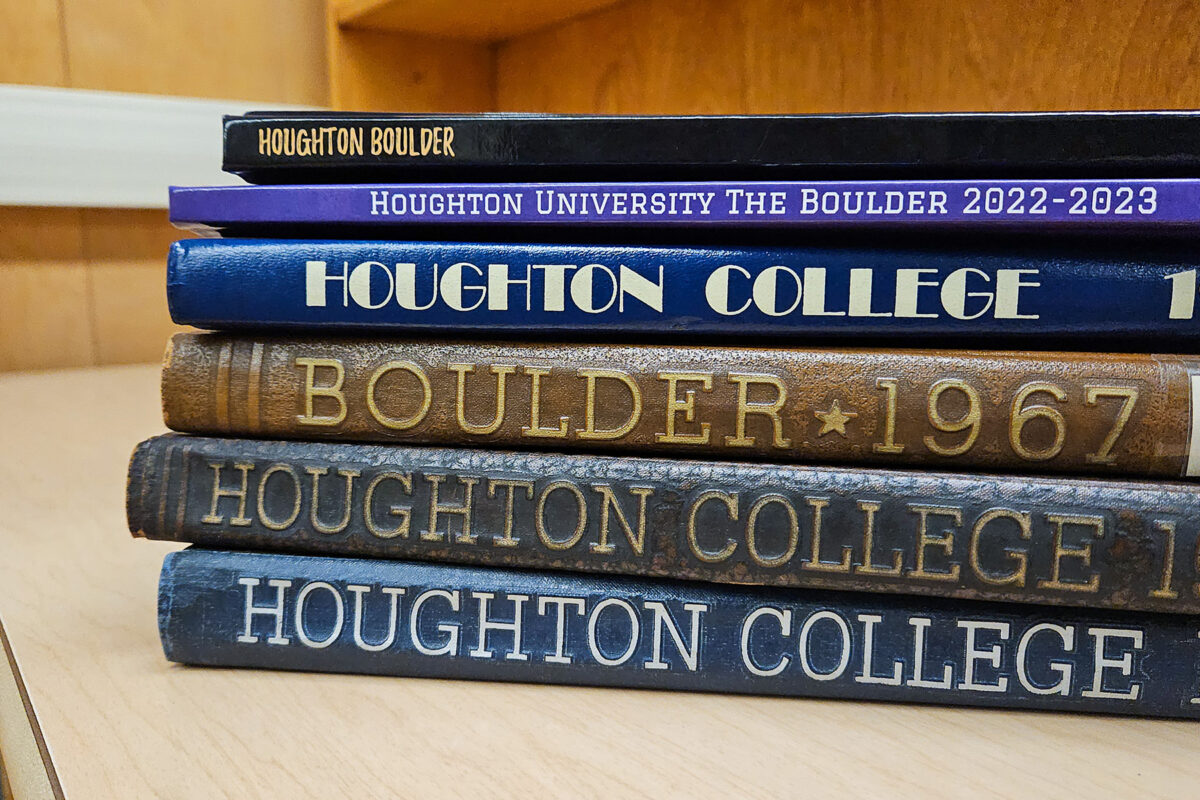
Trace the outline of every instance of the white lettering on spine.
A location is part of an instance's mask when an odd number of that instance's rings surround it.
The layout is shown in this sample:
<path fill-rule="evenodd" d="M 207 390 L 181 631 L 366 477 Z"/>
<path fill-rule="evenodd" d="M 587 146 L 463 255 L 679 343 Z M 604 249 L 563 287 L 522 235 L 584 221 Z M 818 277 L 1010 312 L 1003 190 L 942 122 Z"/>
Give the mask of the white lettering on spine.
<path fill-rule="evenodd" d="M 1120 658 L 1112 658 L 1106 655 L 1108 640 L 1113 639 L 1127 639 L 1131 641 L 1133 650 L 1140 650 L 1143 646 L 1143 632 L 1139 630 L 1098 627 L 1089 627 L 1087 632 L 1095 641 L 1094 666 L 1092 685 L 1080 693 L 1084 697 L 1129 700 L 1137 700 L 1141 687 L 1139 682 L 1131 682 L 1128 691 L 1108 690 L 1103 688 L 1105 670 L 1117 668 L 1120 675 L 1127 677 L 1132 675 L 1133 667 L 1133 652 L 1125 649 Z"/>
<path fill-rule="evenodd" d="M 851 653 L 850 632 L 846 622 L 839 614 L 826 610 L 814 613 L 805 620 L 799 632 L 798 650 L 801 668 L 805 675 L 814 680 L 825 681 L 836 679 L 843 674 L 848 665 Z M 832 671 L 824 673 L 816 671 L 812 666 L 810 661 L 809 640 L 810 634 L 816 623 L 824 620 L 828 620 L 834 622 L 839 631 L 839 661 Z"/>
<path fill-rule="evenodd" d="M 327 303 L 326 293 L 327 283 L 333 281 L 342 283 L 343 293 L 343 306 L 348 305 L 347 282 L 347 265 L 343 263 L 342 275 L 338 276 L 327 277 L 327 264 L 323 261 L 306 261 L 306 307 L 325 307 Z"/>
<path fill-rule="evenodd" d="M 953 665 L 945 663 L 941 680 L 925 679 L 924 674 L 924 667 L 926 643 L 926 632 L 932 622 L 931 618 L 923 617 L 910 617 L 909 623 L 914 629 L 914 644 L 913 677 L 907 681 L 906 685 L 932 689 L 952 689 Z"/>
<path fill-rule="evenodd" d="M 586 604 L 584 599 L 575 597 L 539 596 L 537 610 L 539 615 L 545 616 L 548 606 L 553 605 L 557 608 L 555 653 L 544 656 L 544 661 L 551 663 L 568 664 L 572 663 L 572 659 L 565 654 L 566 634 L 566 609 L 568 605 L 573 606 L 576 614 L 582 616 L 585 611 Z"/>
<path fill-rule="evenodd" d="M 760 668 L 752 659 L 749 652 L 749 643 L 753 626 L 761 618 L 767 616 L 773 617 L 779 621 L 781 633 L 784 637 L 790 636 L 792 623 L 792 611 L 788 609 L 781 610 L 773 607 L 760 607 L 751 612 L 744 620 L 741 627 L 740 645 L 743 664 L 748 671 L 755 675 L 763 677 L 769 677 L 777 675 L 784 671 L 790 662 L 790 658 L 786 653 L 781 655 L 780 659 L 775 666 L 767 668 Z"/>
<path fill-rule="evenodd" d="M 619 666 L 630 659 L 637 647 L 640 636 L 640 624 L 636 609 L 626 601 L 618 598 L 606 598 L 595 605 L 588 617 L 588 644 L 592 657 L 599 663 L 606 666 Z M 630 626 L 630 634 L 626 649 L 618 656 L 614 658 L 607 657 L 600 648 L 597 637 L 597 629 L 601 614 L 606 608 L 615 607 L 622 609 L 629 618 Z"/>
<path fill-rule="evenodd" d="M 690 614 L 689 641 L 685 643 L 679 630 L 664 603 L 657 601 L 645 601 L 643 607 L 653 613 L 652 658 L 643 664 L 646 669 L 669 669 L 670 665 L 662 659 L 663 630 L 669 634 L 677 650 L 681 655 L 688 670 L 694 672 L 698 669 L 701 623 L 700 614 L 709 610 L 708 604 L 696 603 L 686 603 L 683 608 Z"/>
<path fill-rule="evenodd" d="M 1010 625 L 1006 622 L 995 622 L 971 620 L 959 620 L 958 627 L 966 630 L 965 658 L 963 680 L 958 684 L 957 689 L 986 692 L 1003 692 L 1007 690 L 1009 680 L 1004 676 L 999 676 L 995 684 L 982 682 L 976 679 L 976 664 L 984 661 L 998 670 L 1001 664 L 1002 649 L 1000 644 L 995 644 L 986 649 L 979 649 L 976 643 L 977 631 L 986 630 L 996 632 L 1000 640 L 1008 640 L 1010 633 Z"/>
<path fill-rule="evenodd" d="M 507 660 L 525 661 L 529 659 L 528 654 L 521 652 L 523 604 L 530 599 L 528 595 L 520 594 L 508 594 L 507 598 L 512 601 L 514 608 L 514 616 L 511 622 L 493 620 L 488 615 L 490 601 L 497 595 L 490 592 L 471 592 L 471 597 L 479 602 L 478 627 L 479 633 L 478 646 L 469 652 L 470 656 L 476 658 L 491 658 L 493 651 L 486 646 L 488 631 L 510 631 L 513 636 L 513 645 L 511 650 L 504 655 Z"/>
<path fill-rule="evenodd" d="M 237 636 L 236 642 L 253 644 L 259 641 L 258 637 L 251 632 L 252 618 L 256 615 L 272 616 L 275 620 L 275 633 L 266 640 L 270 645 L 286 645 L 290 643 L 289 639 L 283 636 L 283 620 L 286 589 L 292 585 L 291 580 L 270 579 L 267 585 L 277 590 L 275 604 L 271 606 L 257 606 L 253 604 L 253 589 L 261 583 L 260 579 L 243 577 L 238 579 L 238 583 L 245 587 L 245 609 L 243 633 Z"/>
<path fill-rule="evenodd" d="M 353 640 L 357 647 L 368 652 L 380 652 L 386 650 L 394 643 L 396 634 L 399 610 L 399 599 L 405 592 L 404 588 L 382 587 L 381 592 L 390 597 L 390 607 L 387 634 L 379 644 L 369 644 L 364 640 L 362 631 L 363 623 L 363 617 L 364 595 L 370 593 L 371 587 L 364 585 L 355 585 L 351 584 L 346 587 L 354 596 Z"/>
<path fill-rule="evenodd" d="M 900 659 L 894 659 L 892 676 L 878 676 L 873 674 L 872 669 L 874 642 L 874 627 L 882 621 L 882 617 L 878 615 L 860 614 L 856 618 L 864 624 L 863 665 L 862 674 L 855 677 L 855 681 L 861 683 L 889 685 L 899 686 L 903 681 L 903 673 L 904 661 Z"/>
<path fill-rule="evenodd" d="M 452 611 L 456 612 L 460 611 L 460 594 L 458 590 L 450 591 L 439 589 L 430 589 L 417 596 L 413 601 L 410 613 L 409 625 L 410 639 L 415 649 L 421 654 L 432 656 L 448 655 L 453 656 L 457 654 L 459 634 L 458 624 L 439 623 L 437 627 L 438 631 L 447 635 L 446 641 L 440 646 L 429 646 L 421 639 L 418 629 L 421 609 L 426 602 L 435 597 L 447 600 Z"/>
<path fill-rule="evenodd" d="M 1033 684 L 1028 675 L 1027 653 L 1030 642 L 1035 635 L 1044 632 L 1057 634 L 1063 644 L 1064 652 L 1068 652 L 1074 649 L 1075 631 L 1073 626 L 1066 627 L 1051 623 L 1039 623 L 1023 633 L 1019 641 L 1016 656 L 1016 665 L 1018 682 L 1026 691 L 1036 695 L 1060 694 L 1066 696 L 1069 692 L 1074 668 L 1070 662 L 1058 661 L 1051 661 L 1049 665 L 1051 670 L 1059 675 L 1059 679 L 1051 686 L 1043 687 Z"/>
<path fill-rule="evenodd" d="M 339 636 L 344 626 L 344 603 L 341 593 L 332 585 L 323 581 L 313 581 L 302 587 L 297 596 L 295 610 L 295 627 L 298 639 L 307 647 L 318 649 L 330 646 Z M 310 594 L 318 590 L 325 590 L 334 598 L 335 612 L 335 623 L 331 632 L 326 638 L 318 640 L 310 637 L 306 629 L 304 617 L 304 606 Z"/>

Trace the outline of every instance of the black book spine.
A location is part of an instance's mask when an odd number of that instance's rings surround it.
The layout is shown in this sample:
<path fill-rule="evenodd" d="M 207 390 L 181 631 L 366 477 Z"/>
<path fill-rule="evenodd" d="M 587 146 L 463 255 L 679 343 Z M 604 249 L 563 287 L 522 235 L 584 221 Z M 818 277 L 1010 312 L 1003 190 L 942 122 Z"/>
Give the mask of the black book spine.
<path fill-rule="evenodd" d="M 333 115 L 258 114 L 224 120 L 224 168 L 255 182 L 365 182 L 446 179 L 472 181 L 520 178 L 591 180 L 826 177 L 988 177 L 1112 175 L 1147 177 L 1194 174 L 1200 165 L 1200 116 L 1188 112 L 1047 114 L 962 114 L 697 117 L 613 117 L 510 115 Z"/>

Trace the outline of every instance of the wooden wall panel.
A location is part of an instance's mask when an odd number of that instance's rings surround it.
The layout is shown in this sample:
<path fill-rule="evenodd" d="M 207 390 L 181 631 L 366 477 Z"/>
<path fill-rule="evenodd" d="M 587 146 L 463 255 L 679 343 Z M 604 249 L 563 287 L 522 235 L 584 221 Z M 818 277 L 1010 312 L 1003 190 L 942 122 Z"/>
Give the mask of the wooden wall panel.
<path fill-rule="evenodd" d="M 329 51 L 331 103 L 333 108 L 353 110 L 454 112 L 486 111 L 494 108 L 494 52 L 491 45 L 461 40 L 430 38 L 408 34 L 344 29 L 336 29 L 336 21 L 330 14 Z"/>
<path fill-rule="evenodd" d="M 0 60 L 0 83 L 10 83 L 55 86 L 65 86 L 65 57 L 60 35 L 59 0 L 0 0 L 0 41 L 3 45 L 3 56 Z"/>
<path fill-rule="evenodd" d="M 0 371 L 154 361 L 160 357 L 169 334 L 182 329 L 170 322 L 165 301 L 165 259 L 168 243 L 185 235 L 167 225 L 164 211 L 22 208 L 0 207 Z"/>
<path fill-rule="evenodd" d="M 110 0 L 66 0 L 62 8 L 70 86 L 78 88 L 303 104 L 326 105 L 328 97 L 324 45 L 324 6 L 321 0 L 163 0 L 133 3 Z"/>
<path fill-rule="evenodd" d="M 134 363 L 159 360 L 171 333 L 184 329 L 171 323 L 166 304 L 165 260 L 170 243 L 189 235 L 168 225 L 165 210 L 83 209 L 82 213 L 83 255 L 89 268 L 96 360 L 98 364 Z"/>
<path fill-rule="evenodd" d="M 1186 0 L 976 0 L 743 0 L 629 0 L 625 4 L 500 44 L 497 59 L 497 104 L 499 109 L 556 112 L 687 113 L 987 110 L 1200 107 L 1200 4 Z"/>
<path fill-rule="evenodd" d="M 96 364 L 119 364 L 157 361 L 163 354 L 169 335 L 185 328 L 172 324 L 166 307 L 164 267 L 160 259 L 125 259 L 91 265 L 93 292 L 91 298 L 95 316 Z"/>
<path fill-rule="evenodd" d="M 89 276 L 83 255 L 82 228 L 79 209 L 17 209 L 0 207 L 0 370 L 52 368 L 93 364 L 95 356 L 89 301 Z"/>
<path fill-rule="evenodd" d="M 202 3 L 186 0 L 123 3 L 116 0 L 0 0 L 1 82 L 132 92 L 254 100 L 264 103 L 328 104 L 323 0 L 212 0 Z M 184 234 L 168 226 L 165 213 L 148 211 L 14 208 L 0 208 L 0 370 L 33 369 L 157 360 L 172 329 L 165 303 L 166 244 Z"/>

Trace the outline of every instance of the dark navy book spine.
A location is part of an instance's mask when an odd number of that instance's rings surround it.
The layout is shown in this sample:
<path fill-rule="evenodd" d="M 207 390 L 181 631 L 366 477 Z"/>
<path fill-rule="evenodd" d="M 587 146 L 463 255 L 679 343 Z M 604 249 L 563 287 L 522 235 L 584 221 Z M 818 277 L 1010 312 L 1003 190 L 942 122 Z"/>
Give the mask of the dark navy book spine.
<path fill-rule="evenodd" d="M 1200 620 L 1172 615 L 1074 611 L 872 595 L 758 589 L 354 559 L 191 550 L 168 554 L 159 585 L 159 626 L 165 654 L 172 661 L 201 665 L 880 700 L 1194 718 L 1200 717 Z"/>
<path fill-rule="evenodd" d="M 170 220 L 182 226 L 203 228 L 341 225 L 388 228 L 420 226 L 576 226 L 624 229 L 701 228 L 830 229 L 973 229 L 1155 231 L 1176 229 L 1195 231 L 1200 220 L 1200 179 L 1118 179 L 1078 179 L 857 181 L 516 183 L 449 184 L 445 183 L 172 187 L 170 194 Z"/>
<path fill-rule="evenodd" d="M 553 333 L 686 333 L 744 336 L 871 338 L 886 335 L 994 337 L 1046 346 L 1047 341 L 1119 336 L 1155 343 L 1193 341 L 1200 329 L 1195 318 L 1197 263 L 1177 249 L 1165 254 L 1020 252 L 952 252 L 875 249 L 637 247 L 419 242 L 192 239 L 173 244 L 168 263 L 168 303 L 175 322 L 211 329 L 326 328 L 406 332 L 471 330 L 539 335 Z"/>

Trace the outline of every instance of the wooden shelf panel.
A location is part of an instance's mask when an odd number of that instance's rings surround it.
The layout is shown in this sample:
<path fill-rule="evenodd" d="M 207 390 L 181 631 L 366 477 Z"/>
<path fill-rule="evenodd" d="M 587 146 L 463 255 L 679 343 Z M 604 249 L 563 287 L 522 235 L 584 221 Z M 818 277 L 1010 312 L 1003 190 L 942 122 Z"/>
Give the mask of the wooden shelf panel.
<path fill-rule="evenodd" d="M 334 14 L 338 24 L 345 28 L 395 32 L 480 41 L 497 41 L 520 35 L 616 4 L 620 0 L 459 0 L 449 3 L 444 0 L 343 0 L 336 3 Z"/>

